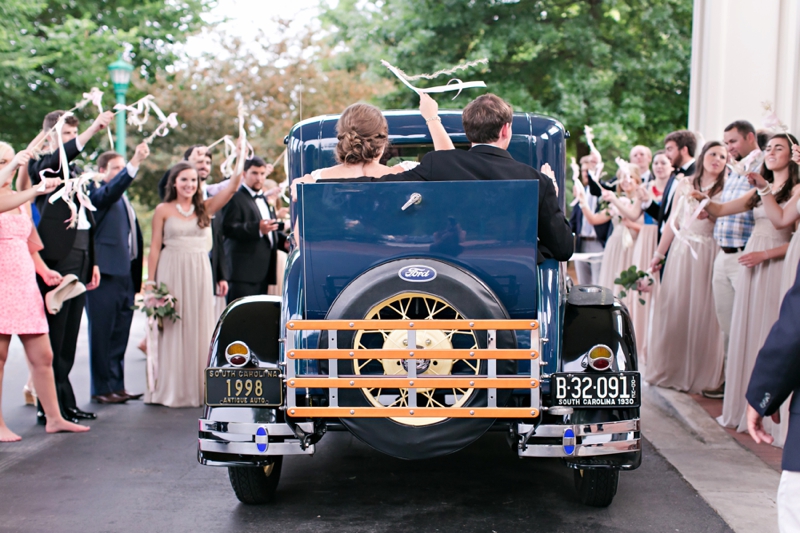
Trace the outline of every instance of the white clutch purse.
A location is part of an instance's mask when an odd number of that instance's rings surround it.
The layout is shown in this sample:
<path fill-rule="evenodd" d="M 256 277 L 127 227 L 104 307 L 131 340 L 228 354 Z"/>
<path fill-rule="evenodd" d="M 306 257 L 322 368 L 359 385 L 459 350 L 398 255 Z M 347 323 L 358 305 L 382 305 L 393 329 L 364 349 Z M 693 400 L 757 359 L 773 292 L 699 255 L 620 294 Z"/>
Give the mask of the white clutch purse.
<path fill-rule="evenodd" d="M 61 283 L 54 289 L 45 294 L 45 304 L 47 311 L 51 314 L 56 314 L 61 310 L 62 306 L 65 301 L 80 295 L 86 291 L 85 285 L 79 281 L 76 275 L 72 274 L 67 274 L 63 278 Z"/>

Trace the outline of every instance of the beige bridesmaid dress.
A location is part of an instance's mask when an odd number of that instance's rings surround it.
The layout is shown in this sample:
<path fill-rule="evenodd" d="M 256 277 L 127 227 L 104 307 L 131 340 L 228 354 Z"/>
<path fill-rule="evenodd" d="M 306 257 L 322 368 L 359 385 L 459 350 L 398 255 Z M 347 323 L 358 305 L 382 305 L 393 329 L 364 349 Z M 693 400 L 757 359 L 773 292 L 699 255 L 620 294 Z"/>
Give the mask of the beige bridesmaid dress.
<path fill-rule="evenodd" d="M 615 285 L 614 281 L 622 271 L 630 267 L 633 263 L 633 253 L 637 234 L 624 226 L 621 221 L 621 217 L 615 214 L 612 218 L 613 230 L 611 235 L 608 239 L 604 250 L 598 285 L 611 289 L 617 297 L 624 287 Z M 629 291 L 625 298 L 620 299 L 630 310 L 635 300 L 634 295 L 636 291 Z"/>
<path fill-rule="evenodd" d="M 648 339 L 648 357 L 645 378 L 649 384 L 694 393 L 719 387 L 722 381 L 724 354 L 722 333 L 716 318 L 712 289 L 713 264 L 719 249 L 713 237 L 714 223 L 706 219 L 693 221 L 688 227 L 680 228 L 681 236 L 673 241 L 664 269 L 658 298 L 653 305 L 652 319 Z M 675 208 L 671 217 L 678 217 L 680 213 Z M 697 254 L 696 260 L 691 251 Z M 719 194 L 712 199 L 718 200 Z"/>
<path fill-rule="evenodd" d="M 741 266 L 737 282 L 733 310 L 731 332 L 725 371 L 725 390 L 722 415 L 716 419 L 723 426 L 733 428 L 740 432 L 748 431 L 745 417 L 747 402 L 745 396 L 757 355 L 772 327 L 778 318 L 782 275 L 784 259 L 772 259 L 750 268 Z M 763 205 L 754 208 L 755 226 L 743 253 L 762 251 L 782 246 L 790 241 L 792 228 L 777 230 L 767 217 Z M 770 431 L 771 421 L 764 420 L 765 430 Z"/>
<path fill-rule="evenodd" d="M 174 322 L 164 319 L 163 329 L 157 333 L 157 348 L 154 354 L 157 371 L 154 390 L 146 389 L 145 403 L 159 404 L 171 407 L 198 407 L 204 404 L 204 371 L 208 360 L 209 348 L 215 324 L 215 316 L 212 273 L 208 254 L 211 248 L 210 227 L 198 228 L 196 217 L 188 218 L 173 216 L 164 221 L 163 248 L 159 257 L 155 282 L 166 284 L 170 293 L 177 298 L 177 312 L 181 319 Z"/>
<path fill-rule="evenodd" d="M 791 239 L 790 244 L 785 257 L 781 279 L 780 297 L 778 303 L 782 303 L 784 296 L 794 284 L 798 266 L 800 263 L 800 231 L 796 231 Z M 791 394 L 780 408 L 780 424 L 773 424 L 770 432 L 774 438 L 773 445 L 783 448 L 785 442 L 788 429 L 789 415 L 789 406 L 792 398 Z M 800 212 L 800 202 L 795 204 L 795 208 Z"/>
<path fill-rule="evenodd" d="M 637 352 L 639 363 L 646 362 L 647 356 L 647 349 L 648 332 L 654 302 L 657 297 L 660 286 L 660 278 L 657 274 L 653 276 L 654 282 L 647 292 L 643 292 L 641 296 L 635 291 L 633 295 L 633 302 L 629 308 L 636 336 Z M 645 224 L 637 237 L 633 252 L 632 262 L 640 271 L 647 271 L 658 245 L 658 224 Z M 639 302 L 639 298 L 645 301 L 644 306 Z"/>

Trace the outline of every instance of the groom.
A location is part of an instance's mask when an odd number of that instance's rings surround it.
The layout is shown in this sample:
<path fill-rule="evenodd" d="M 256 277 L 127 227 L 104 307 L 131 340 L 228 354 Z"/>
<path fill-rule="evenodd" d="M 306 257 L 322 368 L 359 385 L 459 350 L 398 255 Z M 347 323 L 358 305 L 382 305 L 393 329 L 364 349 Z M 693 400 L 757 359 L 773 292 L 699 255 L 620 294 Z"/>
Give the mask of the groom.
<path fill-rule="evenodd" d="M 572 255 L 574 248 L 572 230 L 558 203 L 555 187 L 550 179 L 542 179 L 542 174 L 528 165 L 514 160 L 507 150 L 512 136 L 513 109 L 507 102 L 493 94 L 485 94 L 470 102 L 462 111 L 462 120 L 466 136 L 472 145 L 470 150 L 445 150 L 429 152 L 422 159 L 418 166 L 406 172 L 374 178 L 366 177 L 346 179 L 347 182 L 429 181 L 502 180 L 532 179 L 539 181 L 538 218 L 539 231 L 538 246 L 540 263 L 546 257 L 566 262 Z M 315 183 L 315 178 L 304 177 L 297 183 Z M 332 179 L 327 181 L 345 181 L 345 179 Z M 429 121 L 434 117 L 422 117 Z"/>

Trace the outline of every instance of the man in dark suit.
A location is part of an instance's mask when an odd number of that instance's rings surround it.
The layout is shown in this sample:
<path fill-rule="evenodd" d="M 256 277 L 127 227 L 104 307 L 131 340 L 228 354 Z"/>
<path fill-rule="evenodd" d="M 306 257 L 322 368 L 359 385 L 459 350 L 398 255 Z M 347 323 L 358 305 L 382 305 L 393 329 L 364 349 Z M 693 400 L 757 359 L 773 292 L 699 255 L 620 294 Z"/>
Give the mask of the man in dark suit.
<path fill-rule="evenodd" d="M 276 283 L 276 261 L 278 249 L 286 249 L 286 235 L 279 230 L 276 214 L 264 195 L 264 184 L 266 177 L 272 169 L 261 157 L 255 157 L 245 162 L 245 173 L 242 185 L 226 207 L 223 222 L 223 229 L 226 240 L 226 247 L 231 263 L 229 290 L 227 298 L 229 303 L 244 296 L 267 294 L 268 286 Z"/>
<path fill-rule="evenodd" d="M 652 201 L 646 203 L 642 207 L 658 224 L 658 240 L 660 241 L 663 229 L 670 215 L 675 191 L 674 184 L 676 177 L 680 174 L 688 177 L 695 173 L 695 162 L 694 155 L 697 145 L 696 136 L 689 130 L 678 130 L 667 135 L 664 142 L 666 155 L 670 160 L 674 170 L 667 183 L 660 204 Z"/>
<path fill-rule="evenodd" d="M 784 446 L 781 481 L 778 493 L 778 519 L 781 532 L 800 531 L 800 329 L 797 324 L 797 318 L 800 314 L 800 266 L 798 266 L 795 282 L 784 298 L 778 318 L 759 353 L 751 376 L 746 396 L 748 402 L 747 419 L 749 433 L 757 443 L 763 442 L 772 443 L 773 437 L 763 429 L 763 417 L 768 416 L 775 418 L 782 404 L 791 395 L 788 431 Z"/>
<path fill-rule="evenodd" d="M 95 223 L 92 212 L 81 207 L 77 214 L 77 225 L 69 229 L 65 222 L 71 215 L 68 205 L 60 200 L 52 204 L 48 202 L 50 195 L 43 195 L 36 200 L 41 216 L 38 231 L 45 248 L 39 253 L 48 267 L 64 275 L 73 273 L 86 287 L 87 291 L 95 290 L 100 282 L 100 272 L 95 261 L 94 241 Z M 65 302 L 56 315 L 47 314 L 50 341 L 53 352 L 53 363 L 58 399 L 64 418 L 76 422 L 80 419 L 93 419 L 96 415 L 78 409 L 69 377 L 74 361 L 79 331 L 86 295 L 82 294 Z M 66 159 L 70 163 L 69 170 L 71 176 L 76 177 L 79 170 L 73 162 L 93 135 L 105 129 L 113 118 L 113 113 L 109 111 L 98 116 L 90 127 L 78 136 L 78 122 L 72 117 L 67 118 L 61 131 Z M 29 175 L 34 187 L 43 178 L 58 177 L 60 173 L 60 149 L 51 141 L 56 150 L 29 162 Z M 44 130 L 50 130 L 65 112 L 56 110 L 46 116 L 43 125 Z M 38 277 L 39 286 L 43 296 L 52 289 Z M 47 423 L 40 405 L 37 414 L 39 423 Z"/>
<path fill-rule="evenodd" d="M 533 179 L 539 181 L 538 216 L 538 246 L 540 263 L 544 258 L 553 258 L 559 261 L 566 261 L 572 256 L 574 248 L 572 231 L 559 205 L 553 182 L 548 178 L 542 179 L 540 172 L 525 164 L 515 161 L 507 150 L 511 140 L 513 111 L 509 104 L 495 94 L 485 94 L 470 102 L 462 111 L 462 121 L 467 138 L 472 144 L 471 150 L 446 150 L 430 152 L 425 155 L 418 166 L 406 172 L 375 178 L 365 177 L 350 179 L 346 181 L 371 181 L 376 182 L 399 181 L 445 181 Z M 302 183 L 314 182 L 314 178 L 304 177 Z M 428 117 L 428 121 L 439 117 Z M 333 179 L 325 181 L 345 181 Z"/>
<path fill-rule="evenodd" d="M 130 399 L 139 399 L 141 394 L 129 394 L 124 387 L 124 361 L 133 315 L 134 294 L 141 289 L 143 246 L 142 234 L 132 206 L 125 193 L 135 177 L 143 160 L 149 155 L 149 147 L 144 142 L 137 146 L 132 160 L 126 165 L 123 157 L 115 151 L 104 152 L 98 159 L 98 171 L 105 174 L 103 185 L 90 190 L 90 200 L 97 210 L 94 215 L 96 221 L 95 244 L 97 263 L 101 272 L 101 282 L 98 288 L 87 295 L 87 313 L 89 325 L 92 400 L 98 403 L 123 403 Z"/>

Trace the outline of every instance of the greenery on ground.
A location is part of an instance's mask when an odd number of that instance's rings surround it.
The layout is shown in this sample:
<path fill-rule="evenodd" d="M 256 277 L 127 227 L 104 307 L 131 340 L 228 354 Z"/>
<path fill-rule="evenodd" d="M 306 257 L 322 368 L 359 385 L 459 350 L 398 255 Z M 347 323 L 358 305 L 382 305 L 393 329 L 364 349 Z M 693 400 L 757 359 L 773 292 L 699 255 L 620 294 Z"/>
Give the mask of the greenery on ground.
<path fill-rule="evenodd" d="M 352 69 L 368 64 L 375 76 L 390 79 L 392 75 L 379 64 L 383 58 L 410 74 L 430 72 L 468 60 L 489 58 L 489 66 L 456 74 L 465 80 L 483 79 L 491 91 L 507 99 L 516 109 L 550 115 L 562 121 L 579 143 L 583 126 L 591 124 L 596 135 L 595 142 L 607 161 L 617 154 L 627 158 L 627 149 L 639 143 L 658 148 L 667 132 L 686 127 L 688 112 L 692 10 L 692 0 L 342 0 L 323 14 L 333 42 L 345 50 L 336 57 L 341 66 Z M 380 101 L 385 107 L 415 107 L 415 95 L 397 82 L 396 89 Z M 452 103 L 441 97 L 440 106 L 460 107 L 478 92 L 472 89 Z M 416 82 L 421 86 L 446 83 L 448 78 Z M 585 146 L 579 145 L 578 155 L 589 152 Z"/>

